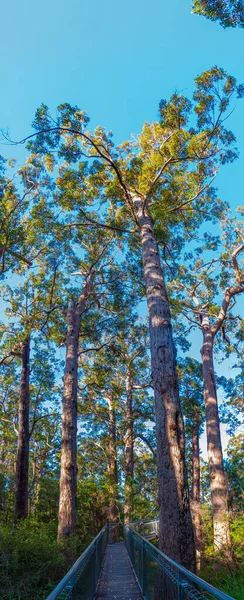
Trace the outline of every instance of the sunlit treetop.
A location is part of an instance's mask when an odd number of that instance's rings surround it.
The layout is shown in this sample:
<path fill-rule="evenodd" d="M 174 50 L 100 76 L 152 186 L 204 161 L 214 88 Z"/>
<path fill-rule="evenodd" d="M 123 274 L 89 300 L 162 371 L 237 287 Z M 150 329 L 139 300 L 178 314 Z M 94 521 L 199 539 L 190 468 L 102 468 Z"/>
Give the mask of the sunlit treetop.
<path fill-rule="evenodd" d="M 244 85 L 238 85 L 235 79 L 219 67 L 213 67 L 196 78 L 192 101 L 178 93 L 174 93 L 169 100 L 161 100 L 158 121 L 145 123 L 140 134 L 115 147 L 111 133 L 99 126 L 93 132 L 87 129 L 89 120 L 85 113 L 78 108 L 65 104 L 59 106 L 55 122 L 49 115 L 47 106 L 43 105 L 37 110 L 33 126 L 36 132 L 25 139 L 34 159 L 44 161 L 53 179 L 52 197 L 70 223 L 71 214 L 75 212 L 75 222 L 86 225 L 96 219 L 99 208 L 99 221 L 103 221 L 103 227 L 111 227 L 120 231 L 138 232 L 138 223 L 134 198 L 143 198 L 144 210 L 148 211 L 154 222 L 157 239 L 172 237 L 171 229 L 179 244 L 182 235 L 194 235 L 204 218 L 219 218 L 223 211 L 223 205 L 217 198 L 212 183 L 221 165 L 234 160 L 238 155 L 234 133 L 226 128 L 227 118 L 231 112 L 231 101 L 234 97 L 241 98 L 244 93 Z"/>
<path fill-rule="evenodd" d="M 223 27 L 244 27 L 244 0 L 194 0 L 193 7 L 193 11 L 198 14 L 202 15 L 214 21 L 219 21 Z"/>

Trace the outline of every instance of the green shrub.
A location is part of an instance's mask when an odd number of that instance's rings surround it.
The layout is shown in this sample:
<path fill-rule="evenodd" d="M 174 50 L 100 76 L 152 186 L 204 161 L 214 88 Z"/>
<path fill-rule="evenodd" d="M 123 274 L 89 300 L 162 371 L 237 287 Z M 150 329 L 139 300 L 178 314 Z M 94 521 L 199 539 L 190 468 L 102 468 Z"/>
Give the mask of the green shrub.
<path fill-rule="evenodd" d="M 225 568 L 215 572 L 212 566 L 208 566 L 203 569 L 200 574 L 200 577 L 215 587 L 224 592 L 236 600 L 243 600 L 244 578 L 244 574 L 243 569 L 239 568 L 236 569 L 232 572 Z"/>
<path fill-rule="evenodd" d="M 0 527 L 0 580 L 1 596 L 2 600 L 42 600 L 47 596 L 57 583 L 63 576 L 67 570 L 64 559 L 60 553 L 60 550 L 56 541 L 57 527 L 55 523 L 47 524 L 42 524 L 30 518 L 22 522 L 20 522 L 16 528 L 6 527 Z"/>

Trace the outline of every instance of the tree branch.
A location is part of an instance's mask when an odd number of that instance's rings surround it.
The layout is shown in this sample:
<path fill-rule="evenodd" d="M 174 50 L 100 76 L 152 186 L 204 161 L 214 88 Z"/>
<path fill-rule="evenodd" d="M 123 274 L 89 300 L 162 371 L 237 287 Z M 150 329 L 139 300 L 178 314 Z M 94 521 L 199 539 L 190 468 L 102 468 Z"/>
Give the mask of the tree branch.
<path fill-rule="evenodd" d="M 144 435 L 140 434 L 135 434 L 134 437 L 134 439 L 138 438 L 142 440 L 149 448 L 154 457 L 156 457 L 156 452 L 149 441 Z"/>
<path fill-rule="evenodd" d="M 175 211 L 178 210 L 192 202 L 198 198 L 200 194 L 208 188 L 216 177 L 217 174 L 215 174 L 209 182 L 204 186 L 190 199 L 181 204 L 176 207 L 173 208 L 168 212 L 171 213 Z"/>
<path fill-rule="evenodd" d="M 135 222 L 137 223 L 136 217 L 128 190 L 126 185 L 123 180 L 122 175 L 115 161 L 109 156 L 100 149 L 100 144 L 98 144 L 91 138 L 83 132 L 72 129 L 72 128 L 61 127 L 57 127 L 49 128 L 38 131 L 26 137 L 18 142 L 13 142 L 9 141 L 14 144 L 23 144 L 33 138 L 41 134 L 49 133 L 54 132 L 62 132 L 71 134 L 77 136 L 79 136 L 88 142 L 96 151 L 100 158 L 109 164 L 116 174 L 119 182 L 124 193 L 125 200 Z M 93 155 L 90 155 L 90 158 L 93 158 Z M 107 152 L 106 148 L 104 152 Z"/>

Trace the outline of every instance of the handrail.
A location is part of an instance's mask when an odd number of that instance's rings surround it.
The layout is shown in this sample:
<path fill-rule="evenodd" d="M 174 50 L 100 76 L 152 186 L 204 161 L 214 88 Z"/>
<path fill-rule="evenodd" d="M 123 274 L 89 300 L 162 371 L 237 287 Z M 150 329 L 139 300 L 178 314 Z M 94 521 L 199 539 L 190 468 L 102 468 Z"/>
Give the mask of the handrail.
<path fill-rule="evenodd" d="M 168 563 L 168 564 L 176 569 L 179 574 L 184 575 L 187 579 L 200 587 L 208 593 L 212 595 L 217 600 L 234 600 L 233 598 L 209 584 L 179 564 L 161 551 L 152 544 L 145 538 L 136 532 L 128 523 L 125 527 L 125 540 L 126 538 L 126 530 L 130 530 L 132 536 L 134 536 L 140 539 L 142 546 L 148 546 L 151 554 L 153 554 L 157 563 L 162 566 L 161 558 Z M 181 584 L 184 588 L 184 581 L 181 581 Z M 140 581 L 138 581 L 141 589 Z M 143 597 L 146 598 L 146 596 Z"/>
<path fill-rule="evenodd" d="M 159 516 L 155 517 L 154 517 L 146 519 L 138 519 L 133 521 L 129 521 L 128 525 L 131 526 L 133 524 L 137 524 L 146 523 L 155 522 L 159 521 Z"/>
<path fill-rule="evenodd" d="M 96 548 L 97 544 L 102 537 L 105 533 L 108 528 L 108 524 L 106 524 L 96 537 L 92 541 L 88 547 L 84 551 L 71 568 L 55 588 L 49 595 L 45 600 L 57 600 L 60 594 L 64 591 L 66 587 L 73 586 L 75 583 L 77 573 L 82 564 L 86 562 L 90 557 L 94 548 Z"/>

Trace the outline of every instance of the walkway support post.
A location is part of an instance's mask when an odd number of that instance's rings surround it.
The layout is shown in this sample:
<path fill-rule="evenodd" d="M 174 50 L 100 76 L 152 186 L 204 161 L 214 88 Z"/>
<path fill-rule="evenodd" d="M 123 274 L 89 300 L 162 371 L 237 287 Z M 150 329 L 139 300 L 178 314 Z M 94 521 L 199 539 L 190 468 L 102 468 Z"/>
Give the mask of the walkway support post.
<path fill-rule="evenodd" d="M 146 582 L 147 575 L 147 569 L 146 558 L 146 554 L 145 543 L 143 539 L 142 550 L 142 590 L 143 596 L 147 596 L 146 595 L 147 580 Z"/>

